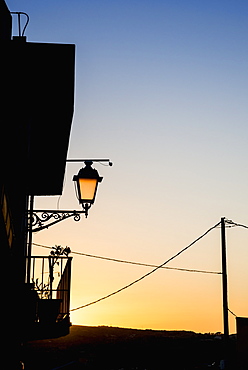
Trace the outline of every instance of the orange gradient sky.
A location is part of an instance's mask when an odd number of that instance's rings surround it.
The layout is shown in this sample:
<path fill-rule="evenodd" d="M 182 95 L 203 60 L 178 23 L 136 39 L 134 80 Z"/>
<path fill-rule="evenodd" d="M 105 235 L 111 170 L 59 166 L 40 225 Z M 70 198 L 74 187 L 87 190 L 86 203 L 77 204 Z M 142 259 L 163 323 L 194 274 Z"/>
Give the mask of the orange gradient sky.
<path fill-rule="evenodd" d="M 48 246 L 61 245 L 70 247 L 73 251 L 131 261 L 159 265 L 185 247 L 224 217 L 248 226 L 248 178 L 247 163 L 248 109 L 247 105 L 248 83 L 248 3 L 238 0 L 202 1 L 142 0 L 69 0 L 55 1 L 7 0 L 10 11 L 24 11 L 30 15 L 30 23 L 26 32 L 28 41 L 68 43 L 76 43 L 76 74 L 75 109 L 68 158 L 110 158 L 114 163 L 113 168 L 94 164 L 104 180 L 99 186 L 96 202 L 89 213 L 89 217 L 78 222 L 68 220 L 34 235 L 34 242 Z M 129 288 L 103 301 L 71 313 L 72 324 L 91 325 L 107 325 L 139 328 L 189 330 L 200 332 L 223 332 L 221 276 L 161 269 Z M 150 271 L 150 267 L 138 266 L 73 255 L 71 309 L 86 304 L 123 287 Z M 229 307 L 237 316 L 248 316 L 247 282 L 248 278 L 248 230 L 241 228 L 227 229 L 228 279 L 229 285 Z M 221 271 L 220 243 L 220 229 L 216 229 L 167 265 L 173 267 Z M 79 209 L 71 180 L 80 168 L 79 164 L 67 163 L 64 189 L 62 197 L 35 198 L 36 208 Z M 35 246 L 33 254 L 48 254 L 49 250 Z M 235 318 L 230 313 L 230 331 L 235 333 Z M 53 150 L 45 145 L 41 150 Z"/>

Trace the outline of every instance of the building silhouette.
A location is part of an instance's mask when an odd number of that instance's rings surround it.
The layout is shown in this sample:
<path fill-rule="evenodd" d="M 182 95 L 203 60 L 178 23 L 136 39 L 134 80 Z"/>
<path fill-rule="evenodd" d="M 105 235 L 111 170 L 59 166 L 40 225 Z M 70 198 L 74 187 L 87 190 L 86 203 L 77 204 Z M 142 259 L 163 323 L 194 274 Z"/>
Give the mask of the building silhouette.
<path fill-rule="evenodd" d="M 0 243 L 2 264 L 1 271 L 1 307 L 2 331 L 3 335 L 2 360 L 10 364 L 9 368 L 18 368 L 19 354 L 19 347 L 23 340 L 38 337 L 57 336 L 68 333 L 70 323 L 69 316 L 70 281 L 70 257 L 65 261 L 61 276 L 64 280 L 59 282 L 57 286 L 44 298 L 34 285 L 34 275 L 27 277 L 27 248 L 28 230 L 30 221 L 28 216 L 29 200 L 31 196 L 61 195 L 62 191 L 74 106 L 74 82 L 75 44 L 53 44 L 28 42 L 23 34 L 12 36 L 12 22 L 15 15 L 11 14 L 4 0 L 0 0 L 1 85 L 1 131 L 0 164 Z M 42 308 L 44 301 L 60 301 L 57 314 L 52 313 L 51 305 Z M 29 262 L 34 267 L 34 255 Z M 48 259 L 45 263 L 51 264 L 52 259 Z M 46 315 L 41 315 L 42 309 L 46 311 Z"/>

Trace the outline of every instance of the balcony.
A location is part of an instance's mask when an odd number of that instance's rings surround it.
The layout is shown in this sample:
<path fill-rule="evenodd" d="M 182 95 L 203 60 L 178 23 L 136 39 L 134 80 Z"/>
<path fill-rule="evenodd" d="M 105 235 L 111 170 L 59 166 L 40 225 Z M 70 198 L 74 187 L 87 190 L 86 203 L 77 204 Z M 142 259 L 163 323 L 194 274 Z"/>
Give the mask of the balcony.
<path fill-rule="evenodd" d="M 28 339 L 36 339 L 57 337 L 65 335 L 69 333 L 70 321 L 70 293 L 71 271 L 71 265 L 72 257 L 52 256 L 32 256 L 29 261 L 31 268 L 30 282 L 25 284 L 26 308 L 26 321 L 28 329 Z"/>

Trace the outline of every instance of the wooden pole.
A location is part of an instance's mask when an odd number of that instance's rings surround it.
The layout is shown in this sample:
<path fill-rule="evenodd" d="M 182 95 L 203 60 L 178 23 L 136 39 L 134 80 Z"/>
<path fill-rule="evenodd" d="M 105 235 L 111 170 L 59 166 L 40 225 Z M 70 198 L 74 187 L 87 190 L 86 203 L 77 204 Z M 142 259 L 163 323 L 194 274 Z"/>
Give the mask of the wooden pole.
<path fill-rule="evenodd" d="M 225 218 L 221 218 L 221 240 L 222 262 L 222 282 L 223 304 L 223 313 L 224 335 L 224 343 L 225 369 L 228 369 L 228 354 L 229 332 L 228 311 L 228 297 L 227 276 L 227 271 L 226 250 L 226 245 L 225 224 Z"/>

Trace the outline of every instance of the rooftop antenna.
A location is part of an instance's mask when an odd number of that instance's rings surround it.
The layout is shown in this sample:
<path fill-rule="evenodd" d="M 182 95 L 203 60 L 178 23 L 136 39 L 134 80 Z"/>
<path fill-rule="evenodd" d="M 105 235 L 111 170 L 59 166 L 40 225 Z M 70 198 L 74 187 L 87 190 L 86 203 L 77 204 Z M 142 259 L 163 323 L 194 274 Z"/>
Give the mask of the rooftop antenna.
<path fill-rule="evenodd" d="M 18 33 L 19 33 L 18 37 L 24 37 L 24 34 L 30 19 L 28 14 L 24 12 L 9 12 L 12 14 L 17 15 L 18 19 Z M 24 15 L 26 18 L 26 22 L 24 26 L 22 32 L 21 29 L 21 15 Z"/>

